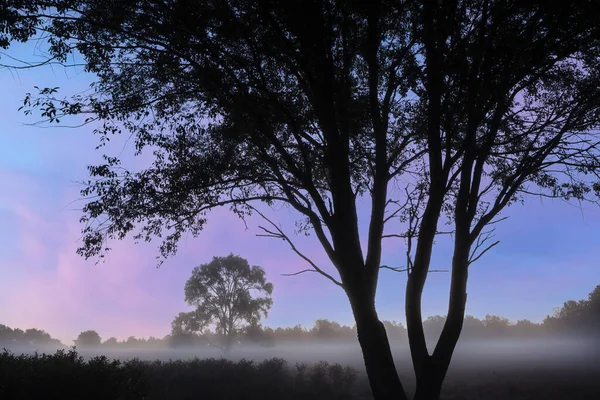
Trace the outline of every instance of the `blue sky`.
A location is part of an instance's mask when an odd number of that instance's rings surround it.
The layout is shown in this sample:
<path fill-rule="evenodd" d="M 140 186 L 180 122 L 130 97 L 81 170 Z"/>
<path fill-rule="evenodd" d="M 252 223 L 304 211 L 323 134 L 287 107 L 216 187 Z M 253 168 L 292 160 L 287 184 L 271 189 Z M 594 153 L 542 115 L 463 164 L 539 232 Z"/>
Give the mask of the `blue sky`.
<path fill-rule="evenodd" d="M 87 179 L 86 166 L 100 160 L 101 152 L 93 150 L 97 142 L 89 127 L 76 129 L 55 127 L 47 128 L 27 126 L 37 120 L 17 112 L 26 92 L 35 92 L 34 86 L 59 86 L 65 95 L 85 90 L 92 78 L 81 72 L 46 68 L 16 73 L 0 69 L 1 96 L 0 165 L 0 323 L 13 327 L 44 329 L 68 344 L 83 330 L 96 329 L 102 337 L 163 336 L 169 333 L 171 320 L 178 312 L 188 309 L 183 300 L 183 286 L 193 267 L 206 262 L 216 255 L 239 254 L 252 264 L 264 267 L 275 286 L 273 307 L 265 326 L 311 325 L 316 318 L 330 318 L 349 325 L 353 323 L 349 305 L 342 290 L 315 273 L 289 277 L 281 276 L 307 267 L 282 241 L 257 237 L 259 220 L 251 220 L 247 232 L 241 222 L 226 209 L 213 211 L 208 227 L 197 240 L 187 236 L 182 242 L 179 254 L 168 260 L 160 269 L 155 268 L 158 243 L 135 245 L 131 240 L 115 243 L 105 263 L 86 261 L 75 254 L 80 234 L 78 181 Z M 525 206 L 515 205 L 505 211 L 509 219 L 497 225 L 496 238 L 502 242 L 470 268 L 467 313 L 483 318 L 487 313 L 502 315 L 514 321 L 526 318 L 538 322 L 567 300 L 584 298 L 600 281 L 600 210 L 593 206 L 529 198 Z M 405 275 L 383 270 L 379 284 L 377 305 L 381 318 L 403 321 Z M 446 314 L 449 273 L 431 273 L 424 294 L 423 314 Z M 332 268 L 315 238 L 296 237 L 298 246 L 327 270 Z M 389 265 L 403 265 L 405 246 L 401 241 L 385 241 L 382 262 Z M 450 238 L 440 238 L 434 251 L 432 268 L 448 269 L 451 258 Z M 291 232 L 295 214 L 283 208 L 270 214 Z M 16 54 L 29 57 L 33 54 L 30 47 L 20 46 Z M 363 223 L 369 211 L 366 200 L 360 207 Z M 117 155 L 124 141 L 118 141 L 109 149 Z M 140 162 L 129 160 L 133 167 Z"/>

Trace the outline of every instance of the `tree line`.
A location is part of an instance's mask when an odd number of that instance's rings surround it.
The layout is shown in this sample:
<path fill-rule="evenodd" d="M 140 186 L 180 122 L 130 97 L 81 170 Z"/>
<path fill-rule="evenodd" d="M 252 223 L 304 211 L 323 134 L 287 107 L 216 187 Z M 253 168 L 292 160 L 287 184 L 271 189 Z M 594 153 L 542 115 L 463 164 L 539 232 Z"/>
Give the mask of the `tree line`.
<path fill-rule="evenodd" d="M 487 315 L 482 319 L 469 315 L 464 318 L 463 338 L 476 339 L 537 339 L 543 337 L 578 337 L 583 336 L 600 337 L 600 285 L 597 285 L 586 299 L 567 301 L 539 324 L 525 319 L 514 323 L 502 316 Z M 298 325 L 291 327 L 266 327 L 256 323 L 248 325 L 237 338 L 238 345 L 252 345 L 273 346 L 277 344 L 296 343 L 314 343 L 330 341 L 355 343 L 357 339 L 356 325 L 350 326 L 322 318 L 315 321 L 312 327 L 308 328 Z M 132 336 L 120 341 L 113 336 L 103 341 L 97 331 L 90 330 L 81 333 L 74 342 L 77 347 L 124 348 L 156 348 L 190 346 L 209 346 L 209 341 L 198 334 L 170 334 L 160 338 L 155 337 L 139 338 Z M 31 345 L 41 347 L 64 347 L 65 345 L 43 330 L 10 328 L 0 323 L 0 345 Z M 423 322 L 426 337 L 430 340 L 436 340 L 440 333 L 446 318 L 440 314 L 427 317 Z M 403 323 L 383 320 L 388 337 L 393 341 L 408 341 L 407 331 Z M 208 330 L 207 335 L 214 338 L 219 334 Z"/>

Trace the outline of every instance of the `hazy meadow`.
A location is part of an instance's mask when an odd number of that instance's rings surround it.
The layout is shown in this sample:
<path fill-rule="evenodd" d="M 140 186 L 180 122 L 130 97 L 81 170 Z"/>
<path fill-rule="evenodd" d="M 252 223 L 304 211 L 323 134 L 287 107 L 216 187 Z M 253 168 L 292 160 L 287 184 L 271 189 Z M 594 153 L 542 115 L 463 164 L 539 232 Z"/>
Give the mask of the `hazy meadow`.
<path fill-rule="evenodd" d="M 592 339 L 545 339 L 537 340 L 463 340 L 459 343 L 444 386 L 442 399 L 600 399 L 600 345 Z M 327 343 L 280 343 L 268 348 L 248 345 L 235 348 L 227 358 L 220 350 L 213 348 L 159 348 L 150 350 L 130 348 L 109 349 L 105 348 L 76 350 L 86 362 L 100 355 L 126 362 L 132 360 L 150 363 L 159 360 L 165 363 L 170 361 L 185 362 L 195 359 L 228 359 L 232 361 L 251 360 L 257 364 L 274 358 L 286 360 L 285 369 L 292 374 L 297 374 L 305 363 L 309 369 L 316 367 L 315 375 L 323 375 L 322 379 L 330 379 L 330 385 L 341 385 L 326 368 L 319 369 L 319 362 L 324 361 L 331 365 L 338 363 L 343 367 L 349 366 L 357 372 L 355 379 L 343 389 L 352 393 L 352 398 L 372 399 L 370 392 L 359 347 L 352 344 L 331 342 Z M 407 341 L 393 343 L 393 351 L 397 368 L 409 391 L 413 391 L 414 379 Z M 21 346 L 7 349 L 14 354 L 34 354 L 34 349 Z M 38 350 L 47 354 L 53 353 L 52 349 L 47 348 Z M 237 377 L 231 376 L 230 384 L 235 384 Z M 335 398 L 350 398 L 348 394 L 342 394 Z M 433 342 L 428 347 L 433 348 Z"/>

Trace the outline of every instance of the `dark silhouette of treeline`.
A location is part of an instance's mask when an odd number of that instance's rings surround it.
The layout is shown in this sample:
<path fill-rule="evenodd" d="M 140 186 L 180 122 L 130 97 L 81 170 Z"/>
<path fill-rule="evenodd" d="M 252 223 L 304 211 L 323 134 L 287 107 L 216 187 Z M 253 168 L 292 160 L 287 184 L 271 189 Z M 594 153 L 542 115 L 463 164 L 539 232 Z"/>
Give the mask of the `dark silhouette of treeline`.
<path fill-rule="evenodd" d="M 64 347 L 60 340 L 51 337 L 51 335 L 43 330 L 33 328 L 24 330 L 17 328 L 12 329 L 6 325 L 0 324 L 0 347 L 3 345 L 25 345 L 39 347 L 44 347 L 55 348 Z"/>
<path fill-rule="evenodd" d="M 600 338 L 600 284 L 584 299 L 577 301 L 572 300 L 565 302 L 561 308 L 555 309 L 552 315 L 548 315 L 541 323 L 535 323 L 525 319 L 513 323 L 506 318 L 494 315 L 487 315 L 482 319 L 467 315 L 463 323 L 462 339 L 537 339 L 545 337 L 554 338 L 585 337 Z M 245 328 L 238 338 L 238 345 L 259 345 L 267 347 L 280 343 L 349 342 L 357 341 L 356 326 L 349 326 L 325 319 L 318 319 L 311 328 L 307 329 L 299 325 L 293 327 L 277 328 L 264 327 L 257 323 L 252 324 Z M 185 334 L 168 335 L 162 338 L 151 337 L 147 338 L 137 338 L 133 336 L 119 342 L 114 336 L 103 341 L 95 331 L 87 331 L 81 333 L 75 343 L 77 347 L 132 348 L 144 348 L 202 346 L 209 346 L 216 334 L 209 332 L 203 336 L 189 333 Z M 0 345 L 20 345 L 40 347 L 67 347 L 46 332 L 38 329 L 12 329 L 0 323 Z M 445 316 L 435 315 L 427 318 L 423 323 L 426 337 L 431 340 L 437 339 L 445 321 Z M 388 337 L 393 341 L 407 341 L 407 331 L 403 324 L 395 321 L 383 321 Z"/>

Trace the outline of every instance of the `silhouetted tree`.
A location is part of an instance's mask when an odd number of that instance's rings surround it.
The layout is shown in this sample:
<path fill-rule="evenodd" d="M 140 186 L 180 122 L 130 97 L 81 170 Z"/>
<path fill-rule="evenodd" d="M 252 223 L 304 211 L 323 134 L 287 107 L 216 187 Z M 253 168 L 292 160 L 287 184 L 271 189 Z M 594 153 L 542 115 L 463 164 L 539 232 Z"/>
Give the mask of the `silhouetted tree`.
<path fill-rule="evenodd" d="M 246 260 L 238 256 L 230 255 L 226 257 L 214 257 L 210 263 L 201 265 L 193 269 L 192 275 L 185 284 L 185 301 L 195 308 L 193 311 L 179 314 L 172 323 L 172 333 L 198 333 L 204 335 L 206 328 L 214 324 L 217 333 L 221 339 L 221 345 L 210 343 L 221 348 L 226 352 L 229 352 L 237 336 L 245 325 L 254 321 L 258 322 L 262 315 L 267 316 L 268 311 L 272 304 L 271 294 L 274 286 L 266 280 L 265 272 L 260 266 L 250 266 Z"/>
<path fill-rule="evenodd" d="M 274 336 L 277 341 L 283 341 L 300 342 L 304 341 L 311 340 L 311 333 L 298 324 L 293 327 L 277 327 L 274 331 Z"/>
<path fill-rule="evenodd" d="M 555 309 L 553 314 L 546 317 L 543 322 L 545 329 L 555 334 L 580 335 L 600 335 L 600 284 L 591 291 L 587 299 L 575 300 L 570 300 L 565 302 L 562 307 Z"/>
<path fill-rule="evenodd" d="M 46 346 L 59 344 L 60 342 L 52 338 L 50 334 L 42 330 L 33 328 L 25 330 L 23 335 L 23 339 L 29 344 L 36 346 Z"/>
<path fill-rule="evenodd" d="M 462 337 L 473 338 L 482 337 L 485 330 L 485 326 L 483 321 L 477 318 L 470 315 L 466 315 L 464 319 Z"/>
<path fill-rule="evenodd" d="M 598 163 L 600 25 L 597 21 L 594 2 L 563 2 L 502 0 L 424 1 L 320 1 L 150 1 L 39 0 L 54 15 L 39 20 L 50 41 L 50 55 L 63 62 L 73 47 L 84 57 L 86 70 L 98 77 L 91 95 L 62 101 L 55 98 L 55 88 L 42 89 L 40 98 L 25 99 L 26 113 L 38 106 L 50 122 L 79 113 L 99 122 L 97 130 L 104 141 L 123 130 L 133 133 L 137 151 L 150 147 L 156 156 L 153 166 L 140 172 L 125 171 L 118 158 L 107 156 L 103 164 L 89 169 L 93 178 L 85 189 L 83 246 L 78 253 L 86 257 L 104 254 L 107 240 L 122 238 L 134 230 L 135 239 L 165 238 L 159 250 L 166 257 L 176 252 L 178 240 L 186 230 L 197 236 L 205 225 L 207 210 L 226 205 L 243 217 L 252 212 L 267 218 L 266 235 L 286 240 L 316 271 L 344 289 L 351 305 L 370 383 L 376 400 L 407 398 L 396 372 L 386 332 L 374 304 L 380 268 L 401 269 L 381 264 L 382 237 L 401 237 L 407 241 L 407 285 L 405 307 L 410 348 L 417 381 L 415 399 L 437 399 L 463 325 L 469 266 L 499 242 L 491 243 L 489 227 L 506 207 L 530 194 L 588 201 L 600 192 L 596 178 Z M 431 253 L 440 220 L 452 226 L 454 243 L 448 313 L 438 342 L 431 355 L 425 342 L 420 298 L 430 269 Z M 289 204 L 304 219 L 300 226 L 316 235 L 336 269 L 339 279 L 303 255 L 281 228 L 253 205 L 257 202 Z M 371 210 L 366 247 L 360 243 L 357 201 L 364 193 L 370 196 Z M 406 225 L 403 233 L 384 234 L 385 223 L 398 216 Z M 405 200 L 387 189 L 389 185 L 402 179 L 409 182 Z"/>
<path fill-rule="evenodd" d="M 12 342 L 13 338 L 13 330 L 9 327 L 5 325 L 1 324 L 0 325 L 0 344 L 3 344 Z"/>
<path fill-rule="evenodd" d="M 7 345 L 12 345 L 17 344 L 39 347 L 53 347 L 58 348 L 63 347 L 63 344 L 57 339 L 52 338 L 50 334 L 42 330 L 34 328 L 28 329 L 24 331 L 18 328 L 12 329 L 6 325 L 0 324 L 0 345 L 6 344 Z"/>
<path fill-rule="evenodd" d="M 406 329 L 403 324 L 393 321 L 386 321 L 382 321 L 382 322 L 386 330 L 387 335 L 389 339 L 394 340 L 403 340 L 407 339 L 407 333 Z"/>
<path fill-rule="evenodd" d="M 356 341 L 357 337 L 357 335 L 356 326 L 351 327 L 346 325 L 341 325 L 338 331 L 337 332 L 339 339 L 345 341 Z"/>
<path fill-rule="evenodd" d="M 97 332 L 93 330 L 89 330 L 79 333 L 78 338 L 74 341 L 76 346 L 81 347 L 95 347 L 101 345 L 101 338 Z"/>
<path fill-rule="evenodd" d="M 249 324 L 242 329 L 241 338 L 243 342 L 254 344 L 258 344 L 265 347 L 272 347 L 274 344 L 276 336 L 274 332 L 267 333 L 257 319 L 253 319 Z"/>
<path fill-rule="evenodd" d="M 341 325 L 334 321 L 330 321 L 326 319 L 317 319 L 314 324 L 313 328 L 311 329 L 311 333 L 316 339 L 321 340 L 331 340 L 335 339 L 339 337 L 339 332 L 341 329 Z"/>
<path fill-rule="evenodd" d="M 143 339 L 139 339 L 134 336 L 129 336 L 125 342 L 124 343 L 125 346 L 132 347 L 139 347 L 139 346 L 144 344 L 145 340 Z"/>
<path fill-rule="evenodd" d="M 493 336 L 506 336 L 510 323 L 507 318 L 494 315 L 487 314 L 484 319 L 483 322 L 486 329 L 486 334 Z"/>
<path fill-rule="evenodd" d="M 542 328 L 540 324 L 536 324 L 527 319 L 523 320 L 518 320 L 515 325 L 510 329 L 514 332 L 515 336 L 519 338 L 530 338 L 539 337 L 542 332 L 541 328 Z"/>
<path fill-rule="evenodd" d="M 150 347 L 159 347 L 164 345 L 164 343 L 163 339 L 158 338 L 151 336 L 146 340 L 146 344 Z"/>
<path fill-rule="evenodd" d="M 590 330 L 597 336 L 595 337 L 600 337 L 600 285 L 597 285 L 590 293 L 588 297 L 588 317 Z"/>
<path fill-rule="evenodd" d="M 101 344 L 104 346 L 113 348 L 118 346 L 119 343 L 115 337 L 110 337 L 110 338 L 106 340 Z"/>
<path fill-rule="evenodd" d="M 0 343 L 5 344 L 12 344 L 23 343 L 24 334 L 23 330 L 17 328 L 13 329 L 5 325 L 0 324 Z"/>
<path fill-rule="evenodd" d="M 446 317 L 439 315 L 434 315 L 426 318 L 423 322 L 423 328 L 425 336 L 428 340 L 437 340 L 442 332 L 444 325 L 446 321 Z"/>
<path fill-rule="evenodd" d="M 13 331 L 13 341 L 17 343 L 23 343 L 24 336 L 24 332 L 22 329 L 18 328 L 14 328 Z"/>

